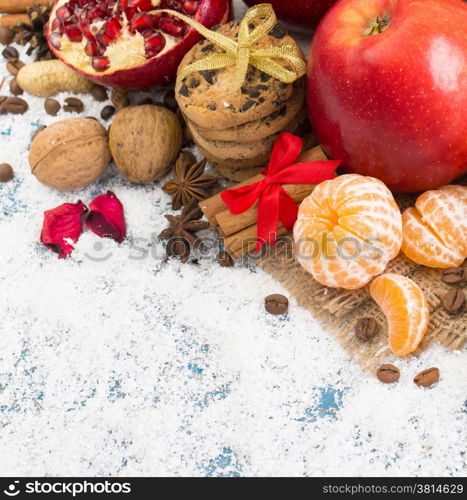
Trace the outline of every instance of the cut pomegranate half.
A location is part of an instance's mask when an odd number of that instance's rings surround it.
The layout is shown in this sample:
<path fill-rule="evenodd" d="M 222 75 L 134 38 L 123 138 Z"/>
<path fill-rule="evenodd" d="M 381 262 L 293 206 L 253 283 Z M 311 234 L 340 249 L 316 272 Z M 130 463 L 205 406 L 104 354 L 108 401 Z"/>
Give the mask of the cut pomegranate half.
<path fill-rule="evenodd" d="M 150 12 L 159 9 L 171 9 L 189 16 L 208 28 L 228 21 L 231 10 L 231 0 L 57 0 L 52 10 L 47 29 L 49 45 L 53 53 L 66 64 L 98 83 L 128 89 L 146 89 L 156 85 L 164 85 L 173 80 L 182 58 L 202 37 L 181 20 L 164 13 L 155 15 Z"/>

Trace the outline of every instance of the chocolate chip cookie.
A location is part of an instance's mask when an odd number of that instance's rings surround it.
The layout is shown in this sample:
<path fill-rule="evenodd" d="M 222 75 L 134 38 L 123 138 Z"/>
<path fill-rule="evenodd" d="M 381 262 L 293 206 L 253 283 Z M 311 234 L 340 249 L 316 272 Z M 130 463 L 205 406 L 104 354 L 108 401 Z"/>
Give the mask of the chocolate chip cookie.
<path fill-rule="evenodd" d="M 202 127 L 189 120 L 190 126 L 196 130 L 199 135 L 208 140 L 236 142 L 240 143 L 245 142 L 260 141 L 278 132 L 282 131 L 289 126 L 295 121 L 301 122 L 306 118 L 305 91 L 304 83 L 297 91 L 291 99 L 287 101 L 277 110 L 265 117 L 255 121 L 246 123 L 237 127 L 232 127 L 225 129 L 213 129 Z"/>
<path fill-rule="evenodd" d="M 241 142 L 227 141 L 214 141 L 206 139 L 202 136 L 192 124 L 188 123 L 188 127 L 197 146 L 202 148 L 215 158 L 222 159 L 250 160 L 260 157 L 269 156 L 279 133 L 274 134 L 258 141 Z M 304 116 L 301 122 L 293 120 L 289 125 L 284 128 L 281 132 L 286 132 L 295 133 L 303 126 Z"/>
<path fill-rule="evenodd" d="M 229 89 L 235 75 L 235 65 L 220 69 L 202 71 L 190 74 L 176 85 L 175 92 L 176 99 L 181 110 L 191 122 L 208 129 L 224 129 L 234 127 L 269 116 L 280 109 L 291 97 L 301 83 L 289 84 L 284 83 L 253 67 L 249 66 L 246 78 L 240 90 L 228 96 Z M 254 48 L 261 49 L 291 45 L 297 46 L 295 42 L 279 24 L 270 33 L 254 44 Z M 185 56 L 181 63 L 180 68 L 209 55 L 226 52 L 209 41 L 205 40 L 195 45 Z M 233 39 L 238 35 L 239 22 L 231 22 L 217 27 L 217 31 Z M 290 65 L 280 58 L 274 60 L 288 69 L 292 69 Z"/>

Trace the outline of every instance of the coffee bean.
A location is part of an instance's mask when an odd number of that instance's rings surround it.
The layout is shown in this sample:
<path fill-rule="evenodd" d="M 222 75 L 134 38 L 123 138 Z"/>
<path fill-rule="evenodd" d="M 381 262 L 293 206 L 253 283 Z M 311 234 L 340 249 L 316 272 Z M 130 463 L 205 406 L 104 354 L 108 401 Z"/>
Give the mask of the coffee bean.
<path fill-rule="evenodd" d="M 284 296 L 280 294 L 273 294 L 265 297 L 265 307 L 266 311 L 270 313 L 270 314 L 279 315 L 283 314 L 287 312 L 289 303 L 288 299 Z"/>
<path fill-rule="evenodd" d="M 23 62 L 18 59 L 11 59 L 6 63 L 6 68 L 13 76 L 17 76 L 21 68 L 25 66 Z"/>
<path fill-rule="evenodd" d="M 106 88 L 102 86 L 98 85 L 94 85 L 91 89 L 90 92 L 93 98 L 98 102 L 103 102 L 107 100 L 108 98 L 108 92 Z"/>
<path fill-rule="evenodd" d="M 3 101 L 0 105 L 0 112 L 5 112 L 13 114 L 24 114 L 28 109 L 28 103 L 21 98 L 17 97 L 9 97 Z"/>
<path fill-rule="evenodd" d="M 8 60 L 14 60 L 19 58 L 19 54 L 17 50 L 13 47 L 6 47 L 2 52 L 3 57 L 4 57 Z"/>
<path fill-rule="evenodd" d="M 377 373 L 377 377 L 381 382 L 386 383 L 393 383 L 398 381 L 400 377 L 400 373 L 399 369 L 395 366 L 391 364 L 383 364 L 378 368 Z"/>
<path fill-rule="evenodd" d="M 0 183 L 4 183 L 9 181 L 13 178 L 14 174 L 11 165 L 4 163 L 0 165 Z"/>
<path fill-rule="evenodd" d="M 63 107 L 63 108 L 66 112 L 75 113 L 80 113 L 84 111 L 84 106 L 83 102 L 79 99 L 74 97 L 70 97 L 65 99 L 65 103 L 66 103 Z"/>
<path fill-rule="evenodd" d="M 13 31 L 9 28 L 5 26 L 0 26 L 0 44 L 4 45 L 8 45 L 12 42 L 14 35 Z"/>
<path fill-rule="evenodd" d="M 220 251 L 217 256 L 217 260 L 218 264 L 222 267 L 232 267 L 234 264 L 232 257 L 226 252 L 224 251 Z"/>
<path fill-rule="evenodd" d="M 48 128 L 44 125 L 42 125 L 32 134 L 31 138 L 31 142 L 35 139 L 37 135 L 45 129 Z"/>
<path fill-rule="evenodd" d="M 13 95 L 18 96 L 23 94 L 24 92 L 22 88 L 19 85 L 16 78 L 13 78 L 10 82 L 10 91 Z"/>
<path fill-rule="evenodd" d="M 452 315 L 458 314 L 464 309 L 465 299 L 465 295 L 462 289 L 453 288 L 443 297 L 442 302 L 443 307 L 446 312 Z"/>
<path fill-rule="evenodd" d="M 164 98 L 164 103 L 166 107 L 174 112 L 176 112 L 178 108 L 178 104 L 175 98 L 175 94 L 174 90 L 170 90 L 165 93 Z"/>
<path fill-rule="evenodd" d="M 370 317 L 364 317 L 357 320 L 355 327 L 355 335 L 358 340 L 365 342 L 371 340 L 375 336 L 378 331 L 378 324 L 374 318 Z"/>
<path fill-rule="evenodd" d="M 47 113 L 52 116 L 56 116 L 60 110 L 62 108 L 61 107 L 60 103 L 56 100 L 52 98 L 47 98 L 44 103 L 44 108 Z"/>
<path fill-rule="evenodd" d="M 442 276 L 442 281 L 448 284 L 454 284 L 461 283 L 466 277 L 466 273 L 463 267 L 454 268 L 446 269 L 442 272 L 441 278 Z"/>
<path fill-rule="evenodd" d="M 440 379 L 439 368 L 433 367 L 422 371 L 414 377 L 414 382 L 417 386 L 424 387 L 428 387 L 436 383 Z"/>
<path fill-rule="evenodd" d="M 103 108 L 101 112 L 101 117 L 103 120 L 107 120 L 109 119 L 115 114 L 116 110 L 114 106 L 108 105 Z"/>

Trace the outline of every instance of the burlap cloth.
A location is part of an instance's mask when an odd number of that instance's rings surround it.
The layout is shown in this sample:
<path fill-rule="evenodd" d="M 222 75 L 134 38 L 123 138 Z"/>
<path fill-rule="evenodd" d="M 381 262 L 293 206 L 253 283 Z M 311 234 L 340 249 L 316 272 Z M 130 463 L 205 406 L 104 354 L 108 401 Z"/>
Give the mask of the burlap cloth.
<path fill-rule="evenodd" d="M 329 288 L 321 285 L 297 263 L 293 256 L 294 249 L 291 235 L 280 238 L 275 248 L 266 249 L 257 260 L 258 265 L 286 288 L 302 307 L 306 308 L 341 345 L 366 371 L 374 371 L 384 360 L 394 358 L 388 346 L 387 323 L 382 312 L 370 296 L 368 286 L 356 291 Z M 467 321 L 465 311 L 458 315 L 452 316 L 445 312 L 440 301 L 449 290 L 450 286 L 442 282 L 440 270 L 417 265 L 409 260 L 401 253 L 398 257 L 389 263 L 386 272 L 400 273 L 414 280 L 423 289 L 430 307 L 430 321 L 427 333 L 414 356 L 433 342 L 437 342 L 450 349 L 461 349 L 467 338 Z M 364 316 L 370 316 L 376 319 L 380 327 L 379 333 L 372 341 L 364 343 L 356 339 L 354 329 L 357 319 Z M 404 195 L 395 198 L 402 210 L 414 205 L 415 197 Z"/>

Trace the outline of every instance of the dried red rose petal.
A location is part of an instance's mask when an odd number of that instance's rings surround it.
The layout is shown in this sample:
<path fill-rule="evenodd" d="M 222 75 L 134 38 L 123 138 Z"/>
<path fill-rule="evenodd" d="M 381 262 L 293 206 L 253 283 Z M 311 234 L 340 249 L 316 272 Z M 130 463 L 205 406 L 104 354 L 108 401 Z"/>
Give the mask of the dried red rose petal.
<path fill-rule="evenodd" d="M 120 244 L 126 238 L 126 228 L 122 204 L 113 192 L 109 191 L 105 194 L 97 196 L 89 205 L 90 211 L 87 217 L 86 222 L 87 227 L 96 234 L 101 237 L 111 238 Z"/>
<path fill-rule="evenodd" d="M 59 255 L 59 258 L 65 258 L 75 249 L 68 240 L 72 240 L 75 244 L 78 240 L 83 228 L 82 217 L 89 209 L 79 200 L 77 203 L 65 203 L 53 209 L 44 212 L 44 220 L 41 235 L 41 242 L 46 246 Z"/>

